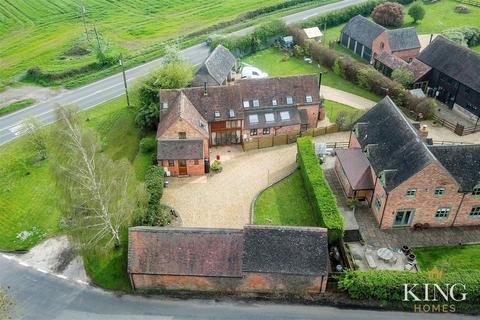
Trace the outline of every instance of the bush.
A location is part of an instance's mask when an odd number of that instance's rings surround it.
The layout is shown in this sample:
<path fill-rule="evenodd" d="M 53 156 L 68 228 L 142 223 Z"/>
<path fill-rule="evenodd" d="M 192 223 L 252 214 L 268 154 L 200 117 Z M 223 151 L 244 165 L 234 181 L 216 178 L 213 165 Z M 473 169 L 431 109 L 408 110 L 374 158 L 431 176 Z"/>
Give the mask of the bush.
<path fill-rule="evenodd" d="M 163 193 L 164 181 L 164 171 L 161 166 L 153 165 L 147 171 L 145 177 L 145 182 L 147 190 L 150 196 L 148 203 L 147 211 L 143 219 L 142 224 L 150 226 L 155 225 L 165 226 L 171 223 L 172 218 L 169 214 L 165 214 L 165 210 L 163 210 L 160 201 L 162 197 Z"/>
<path fill-rule="evenodd" d="M 211 165 L 211 169 L 212 171 L 217 173 L 222 171 L 223 169 L 223 164 L 218 160 L 214 160 L 214 161 Z"/>
<path fill-rule="evenodd" d="M 414 75 L 412 71 L 404 68 L 394 69 L 391 75 L 391 78 L 395 81 L 396 81 L 402 85 L 406 88 L 409 88 L 412 84 L 414 80 Z"/>
<path fill-rule="evenodd" d="M 466 14 L 470 13 L 470 12 L 469 8 L 464 5 L 457 5 L 454 10 L 457 13 Z"/>
<path fill-rule="evenodd" d="M 405 5 L 410 4 L 414 2 L 414 0 L 396 0 L 393 2 L 397 2 L 403 5 Z"/>
<path fill-rule="evenodd" d="M 399 27 L 403 24 L 404 14 L 403 7 L 401 4 L 392 2 L 385 2 L 377 5 L 374 9 L 372 13 L 372 17 L 375 22 L 383 26 L 388 27 Z"/>
<path fill-rule="evenodd" d="M 351 298 L 362 300 L 374 299 L 383 302 L 401 302 L 404 297 L 404 284 L 418 284 L 413 292 L 420 297 L 423 296 L 423 284 L 428 283 L 436 283 L 442 287 L 447 284 L 461 283 L 465 285 L 466 289 L 458 287 L 455 288 L 455 293 L 459 293 L 458 289 L 467 293 L 467 299 L 464 304 L 473 303 L 480 301 L 480 272 L 469 270 L 458 272 L 445 273 L 440 277 L 432 279 L 428 272 L 418 272 L 418 273 L 402 271 L 373 270 L 361 271 L 353 271 L 349 270 L 341 275 L 338 282 L 338 287 L 346 291 Z"/>
<path fill-rule="evenodd" d="M 480 45 L 480 28 L 471 26 L 465 26 L 461 27 L 444 30 L 441 34 L 452 41 L 465 46 L 472 47 Z"/>
<path fill-rule="evenodd" d="M 301 173 L 306 187 L 306 191 L 319 223 L 319 225 L 328 229 L 328 237 L 330 243 L 336 242 L 343 237 L 344 227 L 344 220 L 338 209 L 335 197 L 328 184 L 324 176 L 313 147 L 311 137 L 303 137 L 297 139 L 297 155 Z"/>
<path fill-rule="evenodd" d="M 142 153 L 148 153 L 153 152 L 156 148 L 156 139 L 152 137 L 146 137 L 142 139 L 141 140 L 139 144 L 139 148 Z"/>
<path fill-rule="evenodd" d="M 418 21 L 423 19 L 425 15 L 425 10 L 421 4 L 417 3 L 415 3 L 410 7 L 408 11 L 408 15 L 412 17 L 414 21 L 412 22 L 416 23 Z"/>

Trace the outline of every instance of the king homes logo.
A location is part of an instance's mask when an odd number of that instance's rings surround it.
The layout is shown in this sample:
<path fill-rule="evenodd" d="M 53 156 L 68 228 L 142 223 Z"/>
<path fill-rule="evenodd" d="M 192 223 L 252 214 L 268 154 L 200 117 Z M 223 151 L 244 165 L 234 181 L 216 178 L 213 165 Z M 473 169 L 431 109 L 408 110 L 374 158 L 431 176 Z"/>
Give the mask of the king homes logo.
<path fill-rule="evenodd" d="M 433 283 L 426 283 L 422 285 L 418 284 L 404 284 L 404 302 L 415 302 L 413 309 L 414 312 L 439 312 L 443 313 L 454 312 L 456 311 L 456 307 L 455 303 L 461 302 L 467 300 L 466 286 L 461 283 L 447 284 L 449 283 L 438 284 L 433 280 L 440 280 L 443 276 L 443 272 L 437 268 L 433 268 L 430 272 L 427 273 L 427 276 Z"/>

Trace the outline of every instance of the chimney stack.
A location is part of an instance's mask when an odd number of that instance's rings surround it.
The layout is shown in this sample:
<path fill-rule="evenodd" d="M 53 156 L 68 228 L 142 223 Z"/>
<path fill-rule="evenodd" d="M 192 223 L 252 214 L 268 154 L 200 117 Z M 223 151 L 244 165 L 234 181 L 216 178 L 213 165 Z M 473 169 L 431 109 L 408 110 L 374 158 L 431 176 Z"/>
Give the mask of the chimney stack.
<path fill-rule="evenodd" d="M 207 82 L 204 82 L 204 96 L 207 96 L 208 95 L 207 86 Z"/>
<path fill-rule="evenodd" d="M 427 139 L 428 135 L 428 130 L 427 125 L 422 125 L 419 131 L 420 137 L 424 139 L 424 140 Z"/>

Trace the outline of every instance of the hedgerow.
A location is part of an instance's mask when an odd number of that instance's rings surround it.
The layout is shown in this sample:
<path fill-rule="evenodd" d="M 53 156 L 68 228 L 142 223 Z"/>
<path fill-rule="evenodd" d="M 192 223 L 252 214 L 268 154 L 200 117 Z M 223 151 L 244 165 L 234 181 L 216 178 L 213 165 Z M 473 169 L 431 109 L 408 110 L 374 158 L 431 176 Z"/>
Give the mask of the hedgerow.
<path fill-rule="evenodd" d="M 312 143 L 311 137 L 303 137 L 297 139 L 297 152 L 300 171 L 304 180 L 308 196 L 320 225 L 328 229 L 328 238 L 330 243 L 335 242 L 343 237 L 344 227 L 344 220 L 338 209 L 335 197 L 326 180 L 315 153 Z"/>
<path fill-rule="evenodd" d="M 474 305 L 478 305 L 480 301 L 480 272 L 471 270 L 460 271 L 444 273 L 439 275 L 429 272 L 415 272 L 384 270 L 368 270 L 364 271 L 356 270 L 348 270 L 339 277 L 338 286 L 341 289 L 346 291 L 351 298 L 361 300 L 375 299 L 382 302 L 401 302 L 404 298 L 404 284 L 414 285 L 419 284 L 411 291 L 420 298 L 424 295 L 424 288 L 423 284 L 438 284 L 442 289 L 447 284 L 451 285 L 457 283 L 464 284 L 465 288 L 457 286 L 454 289 L 455 296 L 459 296 L 463 292 L 467 294 L 465 304 Z"/>

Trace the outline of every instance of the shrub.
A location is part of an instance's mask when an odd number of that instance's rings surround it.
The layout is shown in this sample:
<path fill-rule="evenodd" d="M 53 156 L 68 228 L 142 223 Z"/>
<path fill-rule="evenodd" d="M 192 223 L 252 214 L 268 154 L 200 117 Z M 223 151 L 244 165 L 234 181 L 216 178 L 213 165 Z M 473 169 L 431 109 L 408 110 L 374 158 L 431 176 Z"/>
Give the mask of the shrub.
<path fill-rule="evenodd" d="M 414 2 L 414 0 L 396 0 L 393 2 L 397 2 L 403 5 L 406 5 Z"/>
<path fill-rule="evenodd" d="M 211 169 L 212 171 L 217 173 L 222 171 L 223 169 L 223 164 L 218 160 L 214 160 L 214 161 L 211 165 Z"/>
<path fill-rule="evenodd" d="M 391 75 L 391 78 L 401 84 L 406 88 L 409 88 L 412 84 L 414 80 L 414 75 L 412 71 L 404 68 L 394 69 Z"/>
<path fill-rule="evenodd" d="M 470 13 L 470 12 L 469 8 L 463 5 L 457 5 L 454 10 L 457 13 L 466 14 Z"/>
<path fill-rule="evenodd" d="M 145 182 L 147 190 L 150 196 L 148 203 L 147 211 L 143 219 L 142 223 L 149 226 L 156 225 L 164 226 L 169 224 L 171 221 L 171 216 L 163 214 L 164 212 L 160 203 L 163 194 L 164 180 L 164 171 L 161 166 L 153 165 L 147 171 L 145 177 Z"/>
<path fill-rule="evenodd" d="M 462 27 L 454 28 L 445 30 L 441 34 L 452 41 L 462 45 L 472 47 L 476 46 L 480 44 L 480 28 L 471 26 L 464 26 Z"/>
<path fill-rule="evenodd" d="M 374 9 L 372 13 L 372 17 L 375 22 L 383 26 L 388 27 L 388 26 L 395 27 L 400 27 L 403 23 L 404 13 L 402 4 L 391 2 L 385 2 L 377 5 Z"/>
<path fill-rule="evenodd" d="M 139 148 L 142 153 L 148 153 L 153 152 L 156 148 L 156 139 L 152 137 L 146 137 L 142 139 L 141 140 L 139 144 Z"/>
<path fill-rule="evenodd" d="M 311 137 L 302 137 L 297 139 L 297 155 L 301 173 L 306 187 L 306 191 L 319 223 L 319 225 L 328 229 L 328 237 L 330 243 L 335 242 L 343 237 L 344 227 L 344 220 L 338 209 L 335 197 L 324 176 L 313 147 Z"/>
<path fill-rule="evenodd" d="M 346 291 L 350 297 L 354 299 L 365 300 L 372 299 L 384 302 L 399 302 L 403 300 L 404 296 L 404 284 L 418 284 L 412 292 L 421 297 L 424 289 L 423 284 L 428 283 L 435 283 L 442 287 L 448 284 L 460 283 L 464 284 L 467 288 L 456 287 L 454 292 L 459 294 L 459 290 L 467 293 L 467 302 L 474 303 L 480 301 L 480 272 L 469 270 L 458 272 L 445 273 L 440 277 L 432 279 L 428 272 L 415 272 L 378 270 L 356 271 L 349 270 L 341 275 L 338 282 L 338 287 Z"/>
<path fill-rule="evenodd" d="M 423 19 L 425 15 L 425 10 L 421 4 L 417 3 L 415 3 L 410 7 L 408 11 L 408 15 L 412 17 L 414 21 L 412 22 L 416 23 L 418 21 Z"/>

